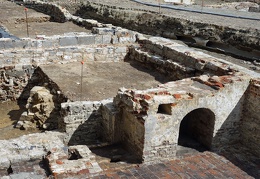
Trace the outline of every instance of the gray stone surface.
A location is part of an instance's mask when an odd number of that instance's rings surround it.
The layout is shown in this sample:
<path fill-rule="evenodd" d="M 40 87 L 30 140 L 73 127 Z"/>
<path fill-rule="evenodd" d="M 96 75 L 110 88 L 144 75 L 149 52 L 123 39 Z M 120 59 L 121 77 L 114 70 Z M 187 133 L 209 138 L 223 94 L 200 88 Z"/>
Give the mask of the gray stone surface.
<path fill-rule="evenodd" d="M 47 151 L 51 150 L 53 148 L 60 148 L 64 147 L 63 141 L 64 135 L 64 134 L 57 132 L 44 132 L 46 133 L 31 134 L 19 137 L 19 138 L 8 140 L 1 140 L 0 143 L 0 155 L 5 157 L 0 160 L 0 165 L 1 169 L 7 169 L 10 165 L 15 163 L 38 159 L 40 159 L 45 155 Z"/>
<path fill-rule="evenodd" d="M 62 46 L 73 46 L 77 45 L 77 38 L 72 36 L 70 37 L 64 37 L 60 38 L 59 45 Z"/>
<path fill-rule="evenodd" d="M 38 175 L 31 173 L 22 172 L 18 174 L 13 174 L 9 175 L 9 179 L 42 179 L 46 177 L 42 175 Z M 3 177 L 2 179 L 4 179 Z"/>

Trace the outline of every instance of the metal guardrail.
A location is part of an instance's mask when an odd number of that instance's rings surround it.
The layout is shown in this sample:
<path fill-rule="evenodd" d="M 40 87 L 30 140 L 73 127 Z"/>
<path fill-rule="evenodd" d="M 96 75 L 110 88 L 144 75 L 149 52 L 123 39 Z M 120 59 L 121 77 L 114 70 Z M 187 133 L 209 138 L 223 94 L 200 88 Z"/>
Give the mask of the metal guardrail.
<path fill-rule="evenodd" d="M 131 1 L 145 5 L 155 7 L 165 8 L 170 9 L 183 11 L 196 13 L 205 14 L 220 16 L 227 17 L 243 19 L 250 20 L 255 20 L 260 21 L 260 12 L 259 14 L 259 18 L 243 16 L 239 15 L 234 15 L 225 13 L 211 12 L 208 10 L 204 8 L 200 10 L 197 10 L 192 8 L 182 7 L 178 7 L 173 5 L 161 4 L 160 5 L 158 4 L 144 2 L 140 0 L 131 0 Z"/>

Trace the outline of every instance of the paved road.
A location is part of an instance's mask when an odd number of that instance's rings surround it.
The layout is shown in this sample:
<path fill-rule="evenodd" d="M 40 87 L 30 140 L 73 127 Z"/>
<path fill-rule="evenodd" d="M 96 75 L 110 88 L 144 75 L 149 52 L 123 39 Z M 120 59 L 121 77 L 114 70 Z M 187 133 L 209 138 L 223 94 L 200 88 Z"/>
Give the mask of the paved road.
<path fill-rule="evenodd" d="M 145 5 L 151 6 L 154 7 L 158 7 L 176 10 L 191 12 L 197 13 L 201 13 L 205 14 L 221 16 L 226 17 L 238 18 L 240 19 L 255 20 L 260 21 L 260 13 L 248 12 L 238 11 L 221 9 L 204 7 L 203 8 L 199 6 L 185 7 L 181 5 L 175 6 L 177 5 L 161 4 L 159 7 L 159 4 L 152 3 L 141 1 L 143 0 L 131 0 L 131 1 Z"/>

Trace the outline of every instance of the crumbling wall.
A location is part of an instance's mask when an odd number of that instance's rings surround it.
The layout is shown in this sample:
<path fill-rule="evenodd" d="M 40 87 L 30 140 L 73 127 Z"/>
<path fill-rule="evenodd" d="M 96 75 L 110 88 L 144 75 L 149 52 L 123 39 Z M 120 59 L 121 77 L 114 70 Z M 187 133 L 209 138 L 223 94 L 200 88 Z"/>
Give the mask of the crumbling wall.
<path fill-rule="evenodd" d="M 20 118 L 15 127 L 18 128 L 26 130 L 33 130 L 37 128 L 44 129 L 57 129 L 58 127 L 59 115 L 55 114 L 54 115 L 55 107 L 54 100 L 53 96 L 48 89 L 44 88 L 46 87 L 34 86 L 30 92 L 30 96 L 27 101 L 26 107 L 26 111 L 22 113 Z"/>
<path fill-rule="evenodd" d="M 40 1 L 23 1 L 22 4 L 25 5 L 27 7 L 32 8 L 40 12 L 45 13 L 51 16 L 53 19 L 54 20 L 61 23 L 68 21 L 71 17 L 70 13 L 65 9 L 58 5 L 57 4 Z M 20 4 L 21 4 L 21 3 L 17 2 Z"/>
<path fill-rule="evenodd" d="M 31 65 L 11 65 L 9 66 L 5 66 L 1 68 L 0 69 L 0 101 L 15 100 L 17 100 L 23 92 L 24 89 L 28 84 L 33 73 L 35 68 Z"/>
<path fill-rule="evenodd" d="M 243 108 L 243 115 L 241 121 L 240 127 L 241 139 L 242 143 L 254 154 L 257 156 L 260 156 L 260 104 L 260 79 L 253 79 L 250 83 L 245 95 L 245 102 Z"/>

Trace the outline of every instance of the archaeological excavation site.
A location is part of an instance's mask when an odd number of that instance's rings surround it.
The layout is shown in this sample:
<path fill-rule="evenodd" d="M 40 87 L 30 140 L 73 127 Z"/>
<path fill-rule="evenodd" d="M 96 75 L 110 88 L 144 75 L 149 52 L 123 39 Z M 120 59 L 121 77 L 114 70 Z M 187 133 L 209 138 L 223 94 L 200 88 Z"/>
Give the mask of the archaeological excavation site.
<path fill-rule="evenodd" d="M 148 0 L 22 0 L 16 1 L 0 0 L 0 122 L 0 179 L 46 179 L 127 178 L 220 179 L 232 178 L 243 179 L 260 178 L 260 1 L 230 1 Z"/>

